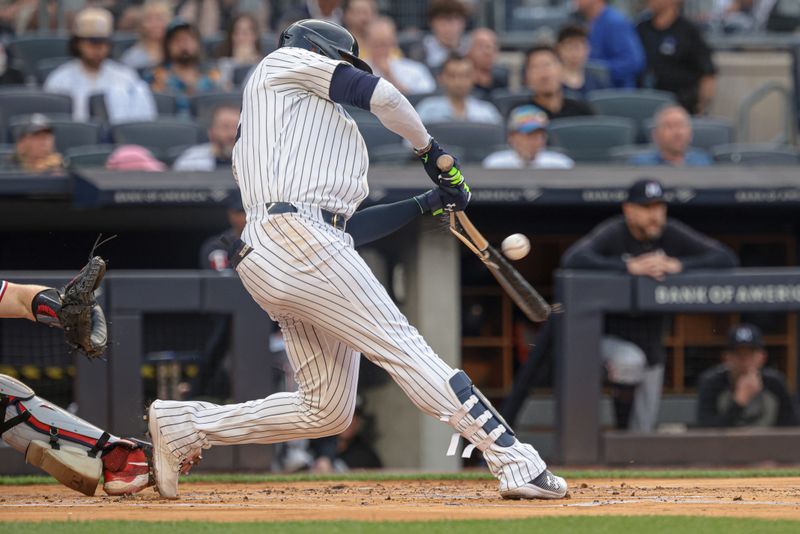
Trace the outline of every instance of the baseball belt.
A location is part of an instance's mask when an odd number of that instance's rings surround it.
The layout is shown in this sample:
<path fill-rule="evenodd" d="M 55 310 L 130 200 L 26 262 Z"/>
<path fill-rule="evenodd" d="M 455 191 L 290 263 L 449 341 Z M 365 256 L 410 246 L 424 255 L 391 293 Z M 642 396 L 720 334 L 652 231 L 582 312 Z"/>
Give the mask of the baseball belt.
<path fill-rule="evenodd" d="M 323 221 L 337 229 L 344 231 L 346 226 L 346 219 L 343 215 L 334 213 L 323 209 L 321 211 Z M 267 204 L 267 215 L 274 215 L 288 213 L 294 213 L 298 212 L 298 208 L 291 203 L 283 202 L 275 202 Z"/>

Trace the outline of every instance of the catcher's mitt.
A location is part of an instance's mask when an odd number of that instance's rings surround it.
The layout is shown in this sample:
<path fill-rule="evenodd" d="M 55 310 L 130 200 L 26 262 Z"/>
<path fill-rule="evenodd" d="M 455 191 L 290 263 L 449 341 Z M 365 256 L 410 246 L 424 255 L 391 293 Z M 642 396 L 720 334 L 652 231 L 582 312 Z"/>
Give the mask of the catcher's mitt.
<path fill-rule="evenodd" d="M 106 263 L 100 256 L 93 256 L 79 274 L 60 290 L 49 288 L 37 294 L 32 303 L 33 313 L 37 321 L 53 327 L 63 328 L 66 341 L 73 351 L 82 353 L 91 359 L 102 357 L 106 349 L 107 341 L 107 329 L 105 317 L 102 309 L 96 302 L 94 292 L 102 280 L 106 271 Z"/>

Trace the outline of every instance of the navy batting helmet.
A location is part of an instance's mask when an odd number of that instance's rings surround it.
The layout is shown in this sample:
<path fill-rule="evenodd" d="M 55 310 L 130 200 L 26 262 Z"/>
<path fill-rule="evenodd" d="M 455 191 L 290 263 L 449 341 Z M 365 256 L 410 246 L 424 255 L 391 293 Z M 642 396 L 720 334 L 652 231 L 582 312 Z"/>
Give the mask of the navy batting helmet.
<path fill-rule="evenodd" d="M 312 19 L 305 19 L 292 24 L 281 33 L 279 41 L 279 47 L 293 47 L 306 49 L 336 60 L 343 59 L 356 67 L 371 74 L 372 70 L 367 63 L 358 58 L 359 46 L 353 35 L 343 27 L 330 22 Z"/>

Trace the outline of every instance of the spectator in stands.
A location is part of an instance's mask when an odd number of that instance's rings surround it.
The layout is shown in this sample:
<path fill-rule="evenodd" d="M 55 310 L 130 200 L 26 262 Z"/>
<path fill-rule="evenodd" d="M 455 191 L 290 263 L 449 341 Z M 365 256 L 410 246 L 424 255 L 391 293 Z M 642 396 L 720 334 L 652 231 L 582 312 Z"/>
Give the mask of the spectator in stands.
<path fill-rule="evenodd" d="M 11 59 L 5 46 L 1 41 L 0 43 L 0 85 L 21 85 L 25 83 L 24 74 L 17 69 L 11 67 Z"/>
<path fill-rule="evenodd" d="M 730 268 L 737 266 L 737 259 L 730 249 L 675 220 L 667 217 L 667 206 L 662 185 L 654 179 L 640 179 L 630 187 L 627 200 L 622 205 L 623 214 L 605 221 L 567 250 L 562 259 L 562 267 L 574 269 L 603 270 L 650 277 L 662 281 L 668 275 L 694 269 Z M 645 432 L 652 431 L 656 428 L 666 355 L 662 340 L 666 330 L 665 315 L 606 315 L 606 334 L 599 348 L 612 388 L 617 428 Z"/>
<path fill-rule="evenodd" d="M 222 90 L 220 72 L 213 68 L 204 68 L 201 63 L 201 47 L 200 36 L 192 25 L 180 19 L 174 19 L 168 27 L 165 38 L 165 62 L 145 75 L 145 79 L 149 82 L 152 90 L 156 92 L 174 94 L 177 98 L 176 106 L 179 114 L 190 114 L 189 97 L 198 93 L 218 90 Z"/>
<path fill-rule="evenodd" d="M 167 26 L 172 17 L 172 9 L 169 3 L 163 0 L 147 0 L 141 10 L 139 25 L 139 40 L 122 54 L 120 61 L 132 69 L 139 69 L 152 68 L 162 63 L 164 58 L 164 39 Z"/>
<path fill-rule="evenodd" d="M 279 26 L 284 27 L 296 21 L 310 18 L 329 21 L 343 26 L 343 17 L 342 0 L 300 0 L 295 7 L 289 9 L 284 15 Z"/>
<path fill-rule="evenodd" d="M 560 29 L 557 38 L 556 50 L 563 66 L 563 77 L 562 82 L 566 89 L 583 98 L 587 98 L 588 92 L 609 87 L 607 81 L 586 68 L 590 50 L 587 31 L 581 26 L 575 25 L 568 25 Z"/>
<path fill-rule="evenodd" d="M 707 111 L 715 92 L 715 69 L 709 48 L 697 26 L 681 15 L 682 0 L 648 0 L 647 5 L 649 12 L 637 26 L 637 31 L 643 45 L 647 60 L 647 66 L 642 77 L 642 86 L 671 92 L 675 94 L 678 101 L 692 114 L 701 114 Z"/>
<path fill-rule="evenodd" d="M 575 164 L 570 158 L 562 154 L 545 149 L 547 141 L 547 126 L 549 121 L 545 112 L 536 106 L 530 105 L 524 105 L 514 109 L 510 115 L 507 126 L 510 149 L 493 153 L 483 160 L 483 167 L 498 169 L 516 169 L 531 168 L 535 169 L 572 168 Z"/>
<path fill-rule="evenodd" d="M 175 15 L 182 20 L 193 26 L 196 30 L 198 35 L 204 38 L 212 37 L 228 26 L 237 3 L 225 0 L 179 0 L 175 2 Z"/>
<path fill-rule="evenodd" d="M 509 83 L 509 72 L 507 68 L 496 64 L 499 48 L 496 34 L 490 28 L 479 28 L 472 31 L 469 36 L 469 47 L 467 53 L 467 57 L 472 60 L 474 67 L 474 85 L 473 94 L 481 98 L 488 99 L 491 92 L 496 89 L 507 88 Z"/>
<path fill-rule="evenodd" d="M 47 118 L 41 114 L 34 114 L 29 117 L 28 121 L 16 127 L 14 131 L 16 140 L 14 153 L 4 167 L 34 173 L 47 174 L 54 173 L 58 174 L 64 172 L 64 164 L 62 156 L 56 151 L 54 132 Z"/>
<path fill-rule="evenodd" d="M 723 363 L 705 372 L 699 380 L 698 395 L 698 424 L 702 427 L 770 427 L 797 426 L 800 422 L 795 404 L 786 387 L 784 376 L 778 370 L 762 368 L 768 359 L 761 332 L 756 326 L 743 323 L 732 328 L 728 335 L 728 348 L 723 353 Z"/>
<path fill-rule="evenodd" d="M 158 160 L 153 155 L 147 148 L 137 145 L 123 145 L 116 148 L 108 157 L 105 167 L 110 170 L 150 172 L 162 172 L 168 169 L 165 164 Z"/>
<path fill-rule="evenodd" d="M 602 62 L 608 67 L 613 86 L 631 88 L 636 86 L 637 79 L 639 74 L 645 66 L 645 57 L 640 40 L 631 22 L 618 10 L 607 5 L 607 0 L 574 0 L 577 10 L 589 23 L 590 59 Z"/>
<path fill-rule="evenodd" d="M 494 104 L 472 97 L 471 93 L 474 83 L 473 65 L 469 59 L 453 54 L 442 65 L 438 80 L 445 94 L 440 96 L 433 96 L 423 99 L 417 106 L 417 112 L 424 123 L 454 121 L 463 121 L 496 124 L 502 124 L 502 118 Z"/>
<path fill-rule="evenodd" d="M 467 54 L 468 42 L 464 35 L 468 17 L 468 13 L 464 4 L 459 0 L 432 0 L 429 6 L 427 15 L 431 33 L 423 38 L 423 45 L 425 52 L 425 61 L 429 67 L 436 69 L 440 68 L 451 54 L 455 53 L 461 55 Z"/>
<path fill-rule="evenodd" d="M 220 105 L 213 112 L 210 126 L 207 131 L 209 142 L 191 147 L 186 150 L 178 157 L 173 166 L 173 170 L 180 171 L 209 171 L 219 168 L 230 168 L 233 148 L 236 140 L 240 111 L 236 106 Z"/>
<path fill-rule="evenodd" d="M 567 117 L 593 115 L 593 110 L 585 102 L 566 97 L 563 90 L 563 67 L 555 49 L 546 45 L 539 45 L 528 51 L 526 58 L 525 77 L 526 85 L 533 93 L 532 103 L 546 112 L 550 120 Z"/>
<path fill-rule="evenodd" d="M 374 22 L 378 15 L 378 9 L 375 0 L 350 0 L 344 5 L 343 18 L 343 24 L 356 39 L 360 46 L 360 58 L 368 60 L 370 55 L 369 46 L 367 45 L 368 37 L 367 35 L 369 26 Z"/>
<path fill-rule="evenodd" d="M 89 97 L 94 94 L 101 93 L 105 95 L 105 103 L 110 122 L 115 123 L 136 120 L 150 120 L 156 116 L 156 108 L 152 95 L 135 71 L 126 66 L 109 59 L 111 48 L 111 37 L 113 30 L 113 17 L 106 9 L 90 7 L 79 12 L 76 17 L 69 50 L 76 58 L 56 68 L 46 79 L 44 85 L 44 91 L 68 94 L 73 98 L 73 118 L 77 121 L 89 121 Z"/>
<path fill-rule="evenodd" d="M 712 159 L 705 151 L 690 148 L 692 137 L 692 129 L 690 117 L 684 108 L 675 104 L 670 104 L 660 109 L 655 116 L 655 126 L 652 131 L 652 139 L 656 146 L 655 150 L 633 156 L 628 163 L 634 165 L 668 165 L 677 167 L 690 166 L 707 166 L 712 164 Z"/>
<path fill-rule="evenodd" d="M 220 46 L 217 55 L 217 67 L 220 71 L 221 83 L 228 88 L 233 86 L 234 71 L 239 67 L 251 67 L 257 64 L 264 56 L 261 46 L 260 33 L 257 20 L 253 15 L 245 13 L 236 16 L 229 27 L 225 39 Z"/>
<path fill-rule="evenodd" d="M 712 16 L 712 26 L 726 33 L 744 33 L 764 30 L 776 5 L 779 0 L 715 0 Z M 794 15 L 797 12 L 793 10 Z"/>
<path fill-rule="evenodd" d="M 227 200 L 227 213 L 229 228 L 224 231 L 222 235 L 218 233 L 208 238 L 202 245 L 199 252 L 199 268 L 222 272 L 231 271 L 232 269 L 228 260 L 228 247 L 221 241 L 224 239 L 233 242 L 241 236 L 246 223 L 246 215 L 238 189 L 233 190 Z"/>
<path fill-rule="evenodd" d="M 378 17 L 368 26 L 366 43 L 369 51 L 369 61 L 375 75 L 385 78 L 405 94 L 418 94 L 431 93 L 436 90 L 436 82 L 428 69 L 424 64 L 402 57 L 397 44 L 396 28 L 394 23 L 389 17 Z"/>

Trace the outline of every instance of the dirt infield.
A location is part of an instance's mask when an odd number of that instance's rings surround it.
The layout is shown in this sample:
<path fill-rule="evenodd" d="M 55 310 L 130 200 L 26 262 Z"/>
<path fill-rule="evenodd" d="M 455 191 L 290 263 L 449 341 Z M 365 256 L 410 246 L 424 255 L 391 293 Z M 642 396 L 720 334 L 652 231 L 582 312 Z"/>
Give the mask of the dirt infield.
<path fill-rule="evenodd" d="M 441 481 L 313 482 L 246 484 L 181 484 L 181 500 L 173 501 L 162 500 L 150 489 L 134 497 L 118 498 L 99 496 L 88 498 L 60 486 L 0 486 L 0 521 L 79 520 L 115 519 L 119 520 L 274 521 L 301 520 L 376 520 L 507 519 L 546 515 L 698 515 L 800 520 L 800 480 L 796 478 L 747 478 L 743 479 L 690 479 L 572 480 L 569 498 L 562 501 L 517 502 L 500 500 L 491 481 Z"/>

